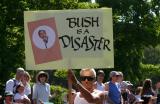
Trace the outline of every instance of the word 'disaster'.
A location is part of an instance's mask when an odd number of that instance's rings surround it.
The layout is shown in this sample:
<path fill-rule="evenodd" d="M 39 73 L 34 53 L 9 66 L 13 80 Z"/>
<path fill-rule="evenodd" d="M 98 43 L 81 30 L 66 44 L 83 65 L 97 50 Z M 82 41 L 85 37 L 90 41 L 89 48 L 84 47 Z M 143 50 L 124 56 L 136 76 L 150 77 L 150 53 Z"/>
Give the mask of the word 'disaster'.
<path fill-rule="evenodd" d="M 82 39 L 79 37 L 74 38 L 73 36 L 71 37 L 67 36 L 69 35 L 65 35 L 61 37 L 58 38 L 61 40 L 62 40 L 63 46 L 65 48 L 69 47 L 70 45 L 71 49 L 72 47 L 74 51 L 78 51 L 80 48 L 85 50 L 86 51 L 94 50 L 93 51 L 99 50 L 103 50 L 107 49 L 108 51 L 112 50 L 109 48 L 110 40 L 106 39 L 102 37 L 101 37 L 98 39 L 95 38 L 95 36 L 84 36 L 84 38 Z"/>

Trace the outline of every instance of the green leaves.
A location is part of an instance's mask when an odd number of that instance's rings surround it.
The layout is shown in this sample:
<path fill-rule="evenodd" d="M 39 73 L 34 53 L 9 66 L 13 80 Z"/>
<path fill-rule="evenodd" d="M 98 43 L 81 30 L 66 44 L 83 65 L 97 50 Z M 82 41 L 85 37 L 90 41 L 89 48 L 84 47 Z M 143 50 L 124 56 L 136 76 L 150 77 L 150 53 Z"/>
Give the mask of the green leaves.
<path fill-rule="evenodd" d="M 56 73 L 55 71 L 54 76 L 58 77 L 59 78 L 66 78 L 67 76 L 67 71 L 69 70 L 65 69 L 59 69 L 61 70 L 56 70 Z"/>
<path fill-rule="evenodd" d="M 115 58 L 115 66 L 116 70 L 122 70 L 125 74 L 130 76 L 126 76 L 127 79 L 133 79 L 137 81 L 142 78 L 142 72 L 140 63 L 142 63 L 143 53 L 145 47 L 154 46 L 160 44 L 160 36 L 159 31 L 160 31 L 159 27 L 160 27 L 159 17 L 157 12 L 160 12 L 156 9 L 160 7 L 156 4 L 159 4 L 160 2 L 156 0 L 153 0 L 149 2 L 146 0 L 105 0 L 105 5 L 103 4 L 99 6 L 103 6 L 112 7 L 113 13 L 114 38 Z"/>

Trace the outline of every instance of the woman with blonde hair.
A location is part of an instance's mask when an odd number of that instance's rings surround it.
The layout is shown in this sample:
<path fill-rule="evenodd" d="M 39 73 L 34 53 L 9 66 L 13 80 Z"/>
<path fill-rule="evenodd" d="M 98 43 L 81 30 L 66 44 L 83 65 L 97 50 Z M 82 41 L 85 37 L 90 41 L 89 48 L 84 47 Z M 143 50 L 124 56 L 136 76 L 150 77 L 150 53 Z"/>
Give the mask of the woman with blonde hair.
<path fill-rule="evenodd" d="M 27 96 L 31 95 L 31 87 L 29 83 L 30 83 L 30 79 L 31 79 L 29 74 L 26 70 L 24 73 L 24 75 L 22 79 L 22 83 L 24 86 L 25 87 L 24 92 Z"/>

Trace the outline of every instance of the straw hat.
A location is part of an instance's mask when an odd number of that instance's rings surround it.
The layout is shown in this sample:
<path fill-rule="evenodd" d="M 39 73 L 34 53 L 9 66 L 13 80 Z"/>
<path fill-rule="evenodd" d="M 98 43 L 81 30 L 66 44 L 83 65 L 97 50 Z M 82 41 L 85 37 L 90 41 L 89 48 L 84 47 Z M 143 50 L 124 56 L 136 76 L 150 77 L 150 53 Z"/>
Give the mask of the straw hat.
<path fill-rule="evenodd" d="M 37 81 L 39 81 L 40 76 L 44 75 L 46 77 L 46 81 L 48 81 L 49 77 L 48 73 L 44 72 L 45 71 L 40 71 L 37 75 Z"/>

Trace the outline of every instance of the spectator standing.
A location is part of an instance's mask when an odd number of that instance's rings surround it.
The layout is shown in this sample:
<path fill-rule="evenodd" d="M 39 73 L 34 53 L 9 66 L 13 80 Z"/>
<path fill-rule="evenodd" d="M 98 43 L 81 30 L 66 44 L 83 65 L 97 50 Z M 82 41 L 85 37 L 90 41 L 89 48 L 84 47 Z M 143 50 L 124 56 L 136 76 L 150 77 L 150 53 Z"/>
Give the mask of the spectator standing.
<path fill-rule="evenodd" d="M 5 97 L 5 101 L 3 101 L 7 104 L 11 104 L 13 100 L 13 96 L 16 92 L 16 88 L 18 84 L 19 85 L 20 84 L 24 74 L 24 69 L 22 68 L 17 68 L 16 70 L 16 74 L 15 78 L 10 79 L 6 82 L 5 91 L 5 95 L 6 93 Z"/>
<path fill-rule="evenodd" d="M 30 96 L 31 94 L 31 88 L 29 82 L 30 84 L 30 79 L 31 79 L 29 74 L 26 70 L 24 73 L 24 77 L 22 79 L 22 83 L 24 86 L 25 87 L 24 92 L 25 95 Z"/>
<path fill-rule="evenodd" d="M 16 77 L 11 79 L 6 82 L 6 85 L 5 92 L 12 92 L 14 95 L 16 88 L 16 86 L 20 84 L 24 74 L 24 69 L 22 68 L 17 68 L 16 75 Z"/>
<path fill-rule="evenodd" d="M 64 104 L 70 104 L 74 104 L 74 100 L 76 96 L 76 91 L 77 90 L 73 89 L 71 91 L 71 96 L 70 103 L 69 102 L 69 93 L 68 93 L 65 95 L 63 100 Z"/>
<path fill-rule="evenodd" d="M 151 79 L 145 79 L 143 83 L 143 87 L 142 91 L 141 96 L 144 101 L 143 104 L 148 104 L 149 102 L 149 101 L 153 100 L 153 102 L 151 103 L 154 104 L 156 99 L 152 100 L 154 99 L 151 98 L 154 98 L 156 96 L 155 92 L 152 87 L 152 83 Z"/>
<path fill-rule="evenodd" d="M 126 81 L 127 85 L 127 96 L 128 102 L 126 103 L 131 104 L 135 101 L 136 101 L 136 98 L 134 93 L 133 92 L 133 85 L 130 81 Z"/>
<path fill-rule="evenodd" d="M 141 93 L 143 88 L 139 86 L 139 87 L 136 88 L 135 93 L 136 100 L 135 100 L 134 104 L 142 104 L 142 102 L 144 102 L 141 98 Z"/>
<path fill-rule="evenodd" d="M 45 71 L 40 71 L 37 75 L 36 79 L 37 81 L 33 86 L 33 93 L 32 97 L 33 101 L 33 104 L 43 104 L 45 102 L 49 102 L 49 97 L 51 96 L 50 91 L 50 84 L 48 83 L 47 82 L 49 78 L 49 77 L 48 73 L 44 72 Z"/>
<path fill-rule="evenodd" d="M 105 74 L 103 70 L 98 70 L 97 75 L 97 81 L 95 83 L 95 89 L 102 91 L 105 91 L 105 86 L 103 82 Z"/>
<path fill-rule="evenodd" d="M 111 71 L 109 75 L 110 77 L 110 81 L 108 82 L 109 90 L 109 95 L 108 93 L 109 97 L 114 104 L 121 104 L 121 93 L 120 88 L 118 82 L 117 84 L 119 73 L 116 71 Z"/>
<path fill-rule="evenodd" d="M 13 92 L 6 91 L 5 93 L 5 97 L 4 104 L 13 104 Z"/>
<path fill-rule="evenodd" d="M 160 81 L 156 83 L 156 88 L 157 100 L 157 104 L 160 104 Z"/>

